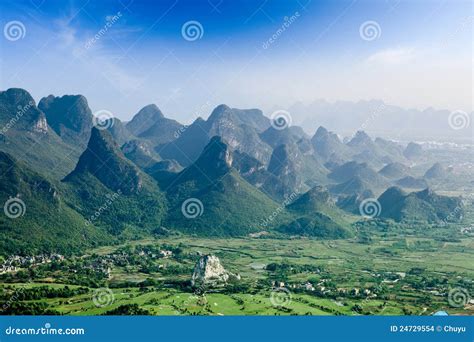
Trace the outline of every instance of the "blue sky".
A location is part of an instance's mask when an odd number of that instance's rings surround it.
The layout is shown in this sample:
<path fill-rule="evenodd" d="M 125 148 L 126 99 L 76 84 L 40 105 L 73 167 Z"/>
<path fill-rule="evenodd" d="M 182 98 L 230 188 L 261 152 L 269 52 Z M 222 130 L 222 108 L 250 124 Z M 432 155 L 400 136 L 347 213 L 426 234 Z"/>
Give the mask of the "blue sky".
<path fill-rule="evenodd" d="M 4 32 L 1 42 L 1 88 L 20 87 L 27 89 L 37 100 L 46 95 L 81 94 L 86 96 L 93 111 L 107 109 L 125 121 L 146 104 L 156 103 L 166 115 L 188 123 L 198 115 L 206 117 L 215 105 L 222 103 L 241 108 L 257 107 L 267 110 L 277 107 L 286 107 L 296 102 L 310 103 L 317 99 L 339 100 L 382 99 L 391 104 L 419 108 L 432 107 L 472 111 L 472 36 L 473 10 L 471 1 L 443 0 L 404 1 L 394 0 L 363 1 L 256 0 L 252 1 L 206 0 L 145 1 L 141 0 L 93 1 L 3 0 L 0 4 L 1 22 Z M 11 21 L 21 22 L 22 39 L 8 39 L 5 29 Z M 197 23 L 198 37 L 183 34 L 183 27 L 187 22 Z"/>

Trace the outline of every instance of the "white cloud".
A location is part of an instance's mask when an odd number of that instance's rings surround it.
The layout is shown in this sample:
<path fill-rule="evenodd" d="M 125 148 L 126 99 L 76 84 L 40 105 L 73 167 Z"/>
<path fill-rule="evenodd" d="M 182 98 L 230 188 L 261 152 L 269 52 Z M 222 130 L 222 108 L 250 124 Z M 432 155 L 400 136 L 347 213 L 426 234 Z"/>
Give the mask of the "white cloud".
<path fill-rule="evenodd" d="M 97 39 L 89 47 L 87 44 L 91 38 L 95 36 L 97 32 L 78 33 L 85 31 L 71 26 L 71 17 L 56 20 L 55 34 L 57 38 L 57 46 L 61 54 L 70 53 L 72 60 L 79 62 L 72 64 L 88 74 L 97 75 L 101 75 L 108 83 L 112 87 L 122 94 L 125 94 L 130 91 L 136 91 L 142 82 L 142 78 L 138 77 L 125 67 L 117 62 L 126 58 L 123 51 L 111 52 L 104 43 L 104 39 Z M 112 28 L 105 33 L 103 38 L 107 35 L 113 33 Z M 103 29 L 99 25 L 98 30 Z"/>
<path fill-rule="evenodd" d="M 387 49 L 377 52 L 373 54 L 367 58 L 367 62 L 373 64 L 403 64 L 409 62 L 413 60 L 415 56 L 413 47 L 412 49 L 405 48 L 390 48 L 392 49 Z"/>

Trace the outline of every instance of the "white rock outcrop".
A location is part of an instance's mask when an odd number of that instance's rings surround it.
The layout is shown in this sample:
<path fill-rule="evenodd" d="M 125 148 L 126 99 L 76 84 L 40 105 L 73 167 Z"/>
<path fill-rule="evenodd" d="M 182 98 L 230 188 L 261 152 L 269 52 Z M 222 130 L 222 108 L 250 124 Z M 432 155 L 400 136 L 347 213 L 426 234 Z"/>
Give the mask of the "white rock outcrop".
<path fill-rule="evenodd" d="M 195 266 L 191 282 L 193 286 L 214 285 L 225 285 L 230 278 L 231 274 L 225 270 L 220 261 L 218 257 L 213 255 L 202 255 L 198 261 Z"/>

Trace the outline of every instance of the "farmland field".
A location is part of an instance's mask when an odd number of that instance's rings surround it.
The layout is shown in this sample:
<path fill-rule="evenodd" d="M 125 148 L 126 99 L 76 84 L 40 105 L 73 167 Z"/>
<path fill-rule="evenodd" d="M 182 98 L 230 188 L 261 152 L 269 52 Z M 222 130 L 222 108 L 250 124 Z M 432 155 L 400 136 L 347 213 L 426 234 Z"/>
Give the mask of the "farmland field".
<path fill-rule="evenodd" d="M 20 282 L 21 271 L 15 276 L 3 277 L 2 291 L 6 297 L 15 298 L 15 294 L 25 294 L 33 288 L 54 288 L 84 289 L 79 293 L 64 297 L 53 295 L 31 299 L 26 297 L 19 302 L 29 304 L 37 302 L 46 303 L 48 309 L 58 314 L 75 315 L 97 315 L 109 313 L 116 308 L 135 305 L 153 315 L 328 315 L 378 314 L 382 315 L 431 314 L 441 309 L 453 314 L 474 314 L 474 306 L 468 303 L 462 307 L 453 306 L 448 297 L 451 289 L 470 287 L 474 278 L 474 242 L 470 239 L 462 239 L 456 242 L 443 242 L 433 238 L 416 236 L 405 238 L 394 235 L 375 238 L 369 243 L 350 239 L 321 241 L 308 239 L 207 239 L 184 237 L 175 237 L 142 240 L 124 245 L 102 247 L 88 251 L 86 255 L 69 259 L 59 263 L 38 266 L 33 280 Z M 217 255 L 225 269 L 241 276 L 241 280 L 232 286 L 212 288 L 197 292 L 189 284 L 196 257 L 203 254 Z M 127 263 L 114 265 L 107 276 L 77 276 L 77 268 L 89 259 L 98 260 L 116 254 L 127 256 Z M 154 246 L 165 246 L 176 251 L 171 258 L 150 259 L 139 252 Z"/>

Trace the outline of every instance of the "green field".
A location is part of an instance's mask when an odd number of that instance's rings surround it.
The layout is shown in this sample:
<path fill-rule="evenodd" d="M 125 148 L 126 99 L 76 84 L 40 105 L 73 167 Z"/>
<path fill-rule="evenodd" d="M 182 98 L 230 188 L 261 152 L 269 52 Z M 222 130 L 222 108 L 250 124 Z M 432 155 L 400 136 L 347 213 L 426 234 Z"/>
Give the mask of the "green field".
<path fill-rule="evenodd" d="M 430 314 L 438 310 L 445 310 L 451 314 L 474 314 L 474 307 L 468 303 L 462 307 L 450 305 L 447 295 L 450 289 L 460 287 L 472 293 L 474 274 L 474 241 L 470 238 L 449 242 L 414 235 L 408 238 L 395 235 L 389 237 L 375 234 L 371 242 L 360 242 L 356 239 L 322 241 L 307 239 L 207 239 L 184 237 L 174 237 L 136 241 L 123 246 L 108 246 L 95 249 L 80 257 L 74 257 L 56 265 L 39 265 L 33 276 L 19 273 L 3 277 L 2 294 L 5 300 L 14 297 L 16 292 L 26 292 L 33 287 L 45 286 L 59 288 L 67 286 L 71 289 L 83 288 L 84 293 L 62 297 L 54 295 L 31 299 L 22 299 L 22 303 L 42 302 L 58 314 L 73 315 L 100 315 L 124 305 L 134 304 L 154 315 L 347 315 L 381 315 Z M 242 275 L 237 286 L 211 288 L 195 294 L 189 284 L 197 254 L 215 254 L 227 270 Z M 126 256 L 127 264 L 112 266 L 108 277 L 95 274 L 78 276 L 87 260 L 99 260 L 118 253 Z M 154 245 L 180 249 L 172 258 L 149 259 L 137 255 L 138 251 Z M 280 282 L 284 283 L 285 292 L 279 303 L 272 302 L 272 292 L 280 286 Z M 94 293 L 110 287 L 112 294 L 104 293 L 105 298 L 100 304 L 93 301 Z M 270 271 L 265 267 L 270 264 L 280 265 L 284 271 Z M 303 287 L 308 281 L 315 286 L 312 290 Z M 21 281 L 20 276 L 29 278 L 29 282 Z"/>

